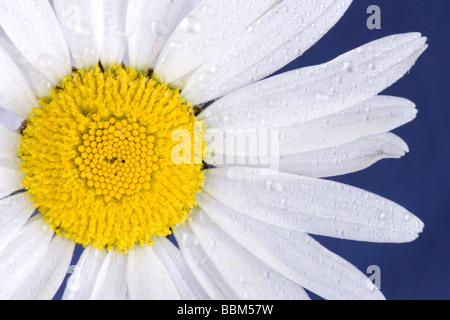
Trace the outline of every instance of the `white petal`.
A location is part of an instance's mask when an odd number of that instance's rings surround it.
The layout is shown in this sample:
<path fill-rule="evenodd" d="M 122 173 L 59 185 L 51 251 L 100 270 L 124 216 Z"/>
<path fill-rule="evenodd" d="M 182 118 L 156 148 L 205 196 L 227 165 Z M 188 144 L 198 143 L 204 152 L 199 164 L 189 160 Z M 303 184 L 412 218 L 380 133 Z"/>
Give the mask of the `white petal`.
<path fill-rule="evenodd" d="M 51 300 L 59 289 L 69 268 L 75 245 L 73 241 L 57 236 L 55 236 L 50 243 L 45 253 L 40 257 L 38 262 L 33 269 L 34 269 L 24 280 L 19 283 L 16 283 L 16 288 L 10 298 L 12 300 L 20 299 L 23 300 Z"/>
<path fill-rule="evenodd" d="M 141 72 L 147 72 L 150 68 L 175 27 L 182 13 L 186 0 L 169 1 L 165 0 L 155 0 L 151 1 L 141 0 L 130 0 L 128 3 L 126 23 L 126 33 L 128 37 L 128 47 L 131 66 Z"/>
<path fill-rule="evenodd" d="M 182 15 L 183 18 L 197 6 L 203 0 L 185 0 L 186 3 L 185 4 L 184 9 Z"/>
<path fill-rule="evenodd" d="M 54 234 L 41 216 L 37 216 L 26 224 L 16 235 L 13 241 L 10 242 L 9 245 L 0 252 L 0 299 L 9 299 L 17 287 L 21 283 L 27 278 L 29 274 L 35 272 L 34 268 L 42 258 L 45 253 Z"/>
<path fill-rule="evenodd" d="M 233 167 L 233 168 L 208 170 L 205 181 L 204 191 L 234 210 L 270 224 L 288 229 L 345 239 L 374 242 L 388 242 L 395 243 L 414 241 L 423 230 L 424 225 L 420 220 L 404 208 L 384 198 L 360 189 L 329 181 L 303 177 L 295 175 L 255 169 Z"/>
<path fill-rule="evenodd" d="M 240 34 L 250 25 L 274 5 L 278 0 L 203 0 L 185 18 L 170 37 L 166 45 L 161 53 L 161 57 L 155 68 L 155 73 L 161 77 L 166 83 L 170 83 L 183 77 L 199 67 L 212 56 L 219 52 L 222 53 L 225 48 L 232 44 L 235 37 Z"/>
<path fill-rule="evenodd" d="M 0 23 L 6 33 L 18 49 L 27 60 L 35 66 L 51 81 L 55 84 L 59 84 L 63 78 L 71 73 L 71 65 L 69 52 L 62 32 L 55 15 L 48 1 L 35 0 L 29 1 L 1 0 Z"/>
<path fill-rule="evenodd" d="M 298 283 L 307 289 L 327 299 L 383 299 L 382 295 L 370 281 L 367 277 L 346 261 L 328 251 L 306 234 L 298 232 L 293 232 L 267 225 L 258 221 L 235 212 L 211 199 L 206 198 L 201 204 L 210 218 L 216 223 L 231 237 L 264 262 L 288 278 Z"/>
<path fill-rule="evenodd" d="M 127 272 L 129 293 L 132 300 L 176 300 L 180 299 L 175 284 L 174 284 L 170 275 L 164 265 L 151 247 L 137 247 L 130 251 L 128 255 L 128 268 Z"/>
<path fill-rule="evenodd" d="M 80 259 L 76 265 L 72 274 L 68 280 L 66 288 L 63 297 L 64 300 L 85 300 L 90 299 L 94 288 L 95 282 L 99 274 L 99 272 L 106 256 L 106 252 L 88 246 L 83 252 Z"/>
<path fill-rule="evenodd" d="M 2 75 L 2 79 L 0 83 L 0 107 L 1 107 L 24 118 L 29 118 L 29 114 L 32 108 L 37 106 L 37 100 L 20 69 L 6 51 L 0 46 L 0 74 Z"/>
<path fill-rule="evenodd" d="M 173 282 L 177 289 L 179 295 L 182 300 L 204 300 L 209 299 L 209 297 L 185 262 L 179 250 L 168 240 L 164 238 L 157 239 L 152 247 L 159 258 L 163 263 L 170 274 Z"/>
<path fill-rule="evenodd" d="M 10 41 L 0 37 L 0 47 L 4 49 L 7 54 L 13 59 L 16 64 L 20 69 L 35 96 L 39 98 L 44 96 L 48 96 L 52 89 L 52 85 L 42 73 L 20 53 L 14 45 Z"/>
<path fill-rule="evenodd" d="M 103 20 L 104 24 L 103 28 L 104 32 L 100 54 L 100 58 L 104 67 L 108 67 L 112 63 L 117 64 L 121 64 L 126 50 L 126 41 L 125 26 L 127 7 L 127 1 L 119 0 L 103 0 Z"/>
<path fill-rule="evenodd" d="M 286 0 L 281 2 L 252 24 L 219 51 L 214 51 L 213 55 L 202 65 L 191 74 L 185 82 L 182 93 L 184 98 L 194 104 L 198 104 L 213 100 L 242 87 L 257 81 L 272 74 L 300 56 L 328 32 L 343 15 L 350 4 L 352 0 L 324 0 L 310 1 Z"/>
<path fill-rule="evenodd" d="M 201 246 L 198 240 L 192 230 L 189 226 L 183 226 L 174 232 L 181 251 L 185 260 L 205 290 L 213 300 L 237 300 L 238 296 L 222 276 L 214 264 L 209 258 Z"/>
<path fill-rule="evenodd" d="M 268 168 L 272 166 L 282 172 L 297 174 L 309 177 L 323 178 L 337 176 L 355 172 L 365 169 L 383 159 L 398 159 L 404 156 L 409 150 L 408 146 L 402 139 L 391 133 L 384 133 L 382 134 L 364 137 L 352 142 L 340 146 L 293 154 L 281 155 L 266 162 L 262 156 L 248 154 L 243 157 L 235 158 L 232 162 L 228 163 L 225 155 L 216 154 L 214 158 L 205 158 L 206 162 L 216 167 L 221 167 L 234 165 L 261 168 Z"/>
<path fill-rule="evenodd" d="M 0 160 L 16 161 L 18 154 L 21 139 L 21 135 L 11 130 L 6 127 L 0 122 Z"/>
<path fill-rule="evenodd" d="M 190 224 L 201 245 L 220 271 L 222 275 L 239 296 L 240 299 L 251 300 L 283 300 L 294 299 L 296 300 L 308 298 L 302 287 L 281 275 L 266 264 L 253 255 L 253 252 L 245 249 L 240 243 L 233 240 L 222 230 L 215 225 L 201 210 L 197 210 Z"/>
<path fill-rule="evenodd" d="M 410 33 L 391 36 L 372 42 L 341 56 L 330 62 L 320 65 L 291 71 L 259 82 L 228 95 L 209 106 L 200 116 L 208 127 L 223 128 L 250 128 L 285 127 L 321 118 L 346 109 L 378 94 L 394 83 L 408 72 L 422 52 L 426 49 L 425 40 L 419 33 Z"/>
<path fill-rule="evenodd" d="M 362 138 L 350 143 L 340 146 L 296 154 L 281 156 L 279 170 L 284 172 L 319 178 L 330 177 L 356 172 L 367 168 L 380 160 L 390 158 L 397 159 L 403 157 L 409 149 L 405 142 L 394 134 L 388 133 L 377 135 Z"/>
<path fill-rule="evenodd" d="M 279 169 L 278 164 L 282 164 L 281 156 L 293 156 L 297 154 L 307 153 L 314 155 L 314 151 L 336 148 L 345 149 L 344 145 L 352 143 L 359 139 L 369 136 L 386 133 L 411 121 L 417 116 L 416 106 L 410 101 L 399 97 L 376 96 L 344 111 L 304 123 L 282 128 L 260 129 L 256 128 L 250 129 L 221 129 L 207 128 L 205 141 L 212 140 L 207 149 L 208 153 L 204 160 L 213 165 L 256 165 L 260 164 L 271 165 L 271 169 L 275 170 Z M 215 137 L 213 141 L 209 136 Z"/>
<path fill-rule="evenodd" d="M 12 168 L 0 166 L 0 199 L 10 195 L 16 191 L 23 189 L 22 184 L 22 180 L 24 176 L 17 168 Z"/>
<path fill-rule="evenodd" d="M 22 126 L 25 119 L 16 114 L 6 110 L 2 108 L 0 108 L 0 114 L 1 122 L 7 127 L 11 130 L 14 131 L 18 132 Z"/>
<path fill-rule="evenodd" d="M 24 193 L 20 193 L 5 199 L 0 199 L 0 252 L 14 239 L 18 232 L 25 224 L 36 209 Z"/>
<path fill-rule="evenodd" d="M 127 293 L 127 278 L 126 274 L 127 264 L 127 255 L 116 251 L 109 251 L 106 256 L 97 276 L 93 291 L 90 299 L 95 300 L 125 300 Z"/>
<path fill-rule="evenodd" d="M 102 1 L 96 0 L 54 0 L 55 11 L 65 36 L 72 55 L 76 63 L 77 68 L 82 69 L 95 66 L 99 62 L 100 50 L 102 44 L 103 26 L 103 12 Z"/>
<path fill-rule="evenodd" d="M 310 151 L 333 147 L 340 146 L 366 136 L 384 133 L 388 132 L 413 120 L 417 114 L 417 110 L 414 103 L 408 100 L 396 97 L 380 96 L 376 96 L 345 111 L 326 117 L 311 121 L 306 123 L 280 129 L 280 154 L 284 155 Z"/>

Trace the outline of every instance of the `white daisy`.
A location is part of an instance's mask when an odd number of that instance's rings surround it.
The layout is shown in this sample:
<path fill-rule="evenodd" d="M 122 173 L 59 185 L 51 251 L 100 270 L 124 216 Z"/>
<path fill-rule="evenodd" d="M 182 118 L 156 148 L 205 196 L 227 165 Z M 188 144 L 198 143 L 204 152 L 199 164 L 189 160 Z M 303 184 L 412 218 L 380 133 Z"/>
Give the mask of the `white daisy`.
<path fill-rule="evenodd" d="M 76 244 L 86 247 L 65 288 L 65 299 L 309 299 L 304 288 L 327 299 L 378 299 L 384 296 L 360 271 L 316 242 L 309 234 L 362 241 L 399 243 L 413 241 L 424 228 L 421 221 L 401 206 L 363 190 L 321 179 L 361 170 L 384 158 L 401 158 L 408 150 L 407 145 L 390 131 L 416 118 L 415 105 L 407 99 L 377 95 L 406 74 L 427 47 L 425 38 L 416 33 L 394 35 L 363 46 L 322 65 L 297 70 L 262 80 L 306 52 L 343 16 L 351 0 L 203 0 L 183 19 L 186 0 L 52 0 L 0 0 L 0 24 L 7 36 L 0 41 L 0 106 L 26 119 L 18 134 L 0 124 L 0 299 L 52 299 L 69 269 Z M 193 135 L 209 130 L 255 129 L 279 132 L 279 171 L 262 169 L 247 155 L 240 166 L 219 165 L 210 158 L 204 160 L 215 167 L 184 163 L 174 164 L 174 131 L 181 129 Z M 204 145 L 191 141 L 195 159 L 206 150 Z M 166 238 L 174 233 L 178 248 Z M 193 106 L 208 106 L 198 115 Z"/>

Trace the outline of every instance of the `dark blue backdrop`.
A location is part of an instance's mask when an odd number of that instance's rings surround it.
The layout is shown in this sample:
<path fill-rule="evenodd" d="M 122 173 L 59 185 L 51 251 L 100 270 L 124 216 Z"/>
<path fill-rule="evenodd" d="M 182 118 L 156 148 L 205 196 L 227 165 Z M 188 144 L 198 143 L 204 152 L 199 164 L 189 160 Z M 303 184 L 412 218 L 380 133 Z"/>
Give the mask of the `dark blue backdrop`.
<path fill-rule="evenodd" d="M 449 130 L 450 118 L 450 80 L 449 76 L 450 54 L 450 0 L 355 0 L 348 12 L 335 28 L 314 47 L 302 57 L 288 66 L 287 70 L 328 61 L 338 55 L 365 43 L 391 34 L 417 31 L 428 37 L 429 48 L 409 74 L 383 93 L 407 98 L 415 102 L 419 111 L 418 118 L 413 122 L 394 131 L 407 142 L 410 148 L 410 153 L 400 160 L 385 160 L 364 171 L 335 179 L 370 191 L 390 199 L 405 207 L 423 220 L 426 226 L 419 239 L 410 244 L 390 245 L 371 244 L 319 238 L 320 242 L 358 267 L 364 273 L 370 265 L 378 265 L 381 269 L 381 289 L 388 299 L 450 299 L 450 169 Z M 377 5 L 381 8 L 382 30 L 370 30 L 365 26 L 369 15 L 365 12 L 370 5 Z"/>
<path fill-rule="evenodd" d="M 391 34 L 417 31 L 427 36 L 430 47 L 407 76 L 383 93 L 404 97 L 416 102 L 419 112 L 418 119 L 394 132 L 400 136 L 409 144 L 411 153 L 399 160 L 385 160 L 361 172 L 334 179 L 378 194 L 394 201 L 405 207 L 423 220 L 426 226 L 425 230 L 419 239 L 410 244 L 390 245 L 362 243 L 324 238 L 318 238 L 320 242 L 358 267 L 364 273 L 370 265 L 378 265 L 381 269 L 381 288 L 387 299 L 450 299 L 450 256 L 449 252 L 450 236 L 448 229 L 450 222 L 450 171 L 448 167 L 450 158 L 449 141 L 450 96 L 449 91 L 450 80 L 448 76 L 450 48 L 449 40 L 450 0 L 355 0 L 345 16 L 320 42 L 302 57 L 288 66 L 283 71 L 326 62 L 341 54 L 368 42 Z M 381 8 L 382 18 L 382 30 L 370 30 L 365 26 L 369 15 L 365 12 L 370 5 L 377 5 Z"/>

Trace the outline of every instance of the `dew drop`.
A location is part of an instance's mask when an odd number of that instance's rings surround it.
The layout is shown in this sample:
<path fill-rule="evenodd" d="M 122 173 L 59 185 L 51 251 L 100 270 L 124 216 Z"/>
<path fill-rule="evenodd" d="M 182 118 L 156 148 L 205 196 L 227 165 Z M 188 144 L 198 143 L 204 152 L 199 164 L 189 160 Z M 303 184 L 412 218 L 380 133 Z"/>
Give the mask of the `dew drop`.
<path fill-rule="evenodd" d="M 182 26 L 187 32 L 192 33 L 198 33 L 202 31 L 203 27 L 201 22 L 196 18 L 192 16 L 189 16 L 185 18 L 182 23 Z"/>
<path fill-rule="evenodd" d="M 411 214 L 407 214 L 404 216 L 404 220 L 407 221 L 413 220 L 411 219 L 413 218 Z"/>
<path fill-rule="evenodd" d="M 90 27 L 88 25 L 80 24 L 79 24 L 74 27 L 74 29 L 75 33 L 81 36 L 85 37 L 89 37 L 92 35 L 92 31 Z"/>
<path fill-rule="evenodd" d="M 159 35 L 164 35 L 168 33 L 168 28 L 165 22 L 163 21 L 154 21 L 152 24 L 152 30 L 154 34 Z"/>
<path fill-rule="evenodd" d="M 346 72 L 351 73 L 353 73 L 355 70 L 355 65 L 353 63 L 349 62 L 345 62 L 343 66 L 343 68 Z"/>

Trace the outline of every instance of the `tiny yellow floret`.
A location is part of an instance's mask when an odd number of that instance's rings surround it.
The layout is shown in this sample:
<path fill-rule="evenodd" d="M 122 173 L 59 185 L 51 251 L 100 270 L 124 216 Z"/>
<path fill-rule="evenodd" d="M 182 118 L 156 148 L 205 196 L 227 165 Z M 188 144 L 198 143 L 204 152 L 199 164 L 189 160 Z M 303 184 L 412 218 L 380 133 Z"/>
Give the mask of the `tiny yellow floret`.
<path fill-rule="evenodd" d="M 201 165 L 185 164 L 177 165 L 172 162 L 172 150 L 176 144 L 171 138 L 174 131 L 179 129 L 188 130 L 194 137 L 195 119 L 192 105 L 182 99 L 178 89 L 174 89 L 131 68 L 116 65 L 104 71 L 99 67 L 75 71 L 63 81 L 62 85 L 53 89 L 49 96 L 41 99 L 39 108 L 33 109 L 27 127 L 24 131 L 19 152 L 21 160 L 21 169 L 25 176 L 23 184 L 33 202 L 54 232 L 84 246 L 91 245 L 95 248 L 123 252 L 137 245 L 151 245 L 154 238 L 171 235 L 173 229 L 187 220 L 196 204 L 195 196 L 201 189 L 204 177 Z"/>

